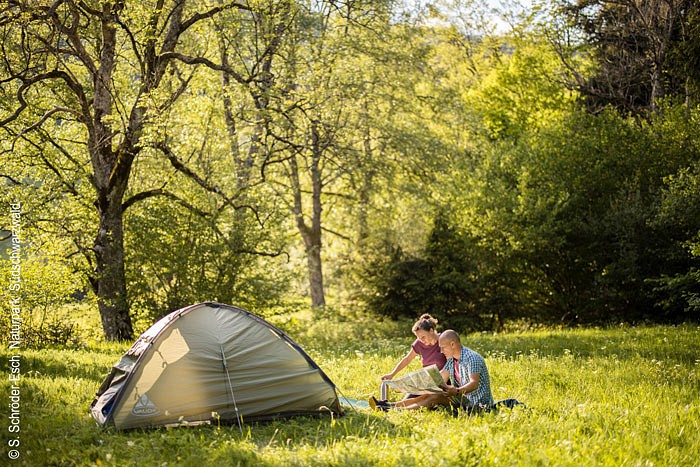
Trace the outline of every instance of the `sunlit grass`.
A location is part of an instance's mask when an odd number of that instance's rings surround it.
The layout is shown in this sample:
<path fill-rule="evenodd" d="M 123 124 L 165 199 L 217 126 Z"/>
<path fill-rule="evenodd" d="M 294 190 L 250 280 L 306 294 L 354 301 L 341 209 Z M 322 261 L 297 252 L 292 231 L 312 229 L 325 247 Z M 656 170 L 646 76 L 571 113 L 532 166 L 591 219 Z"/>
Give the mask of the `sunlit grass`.
<path fill-rule="evenodd" d="M 477 416 L 453 415 L 444 410 L 388 413 L 351 410 L 341 418 L 300 418 L 269 423 L 244 425 L 243 435 L 235 426 L 212 426 L 120 432 L 99 429 L 88 414 L 88 406 L 106 374 L 128 345 L 95 344 L 81 349 L 59 349 L 23 350 L 21 458 L 13 465 L 383 465 L 391 466 L 548 465 L 648 465 L 697 466 L 700 449 L 700 328 L 688 325 L 679 327 L 654 327 L 541 331 L 517 334 L 476 334 L 465 336 L 465 344 L 485 355 L 490 370 L 495 399 L 515 397 L 529 406 Z M 313 333 L 293 335 L 347 397 L 361 399 L 379 392 L 379 375 L 388 372 L 408 350 L 410 334 L 397 337 L 396 327 L 383 338 L 379 329 L 368 336 L 358 332 L 361 327 L 330 325 L 325 334 L 333 338 L 318 339 L 324 332 L 321 325 Z M 7 420 L 7 405 L 2 403 L 2 420 Z M 9 435 L 3 428 L 2 443 L 6 447 Z M 1 382 L 3 394 L 10 389 L 6 379 Z"/>

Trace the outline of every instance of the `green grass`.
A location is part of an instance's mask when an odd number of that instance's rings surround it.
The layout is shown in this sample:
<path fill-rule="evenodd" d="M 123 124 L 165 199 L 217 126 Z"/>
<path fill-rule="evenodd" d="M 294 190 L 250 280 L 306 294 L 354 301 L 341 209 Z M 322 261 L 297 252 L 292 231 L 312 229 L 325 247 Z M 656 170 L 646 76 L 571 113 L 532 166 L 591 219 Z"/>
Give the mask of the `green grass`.
<path fill-rule="evenodd" d="M 353 411 L 337 419 L 302 418 L 263 424 L 246 424 L 242 435 L 237 426 L 211 426 L 148 430 L 123 433 L 98 428 L 88 413 L 88 405 L 110 367 L 128 346 L 98 344 L 78 349 L 22 350 L 20 459 L 11 465 L 262 465 L 372 465 L 407 466 L 534 465 L 687 466 L 700 465 L 700 327 L 690 326 L 540 331 L 520 334 L 479 334 L 464 336 L 465 344 L 486 356 L 496 400 L 515 396 L 530 407 L 477 416 L 453 416 L 446 411 L 392 412 Z M 408 334 L 397 337 L 395 325 L 387 325 L 389 338 L 376 329 L 367 334 L 360 326 L 349 324 L 324 325 L 292 337 L 298 340 L 347 397 L 360 399 L 378 393 L 378 376 L 389 371 L 407 350 L 411 340 Z M 6 458 L 10 433 L 2 426 L 3 464 Z M 3 400 L 0 417 L 7 426 L 8 405 Z M 3 377 L 1 393 L 9 393 L 9 382 Z M 7 349 L 0 358 L 7 362 Z"/>

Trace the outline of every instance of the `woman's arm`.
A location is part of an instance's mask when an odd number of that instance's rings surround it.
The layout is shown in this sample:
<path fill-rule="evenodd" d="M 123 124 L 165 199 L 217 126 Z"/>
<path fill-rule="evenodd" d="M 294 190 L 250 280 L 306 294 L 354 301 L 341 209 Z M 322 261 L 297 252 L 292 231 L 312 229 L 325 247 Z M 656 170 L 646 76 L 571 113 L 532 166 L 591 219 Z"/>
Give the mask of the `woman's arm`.
<path fill-rule="evenodd" d="M 380 376 L 382 380 L 388 380 L 393 379 L 393 377 L 408 365 L 418 354 L 412 349 L 401 361 L 399 361 L 391 373 Z"/>

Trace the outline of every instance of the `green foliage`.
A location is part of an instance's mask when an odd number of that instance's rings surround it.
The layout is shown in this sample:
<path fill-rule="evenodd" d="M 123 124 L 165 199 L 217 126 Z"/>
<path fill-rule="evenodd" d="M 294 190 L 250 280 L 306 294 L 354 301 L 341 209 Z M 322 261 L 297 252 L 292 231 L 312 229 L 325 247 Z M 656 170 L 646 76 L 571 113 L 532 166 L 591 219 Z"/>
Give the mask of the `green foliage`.
<path fill-rule="evenodd" d="M 514 465 L 653 465 L 695 466 L 700 442 L 700 413 L 696 402 L 700 379 L 697 345 L 698 327 L 658 327 L 575 330 L 547 330 L 525 333 L 463 335 L 466 344 L 484 355 L 490 371 L 495 399 L 515 397 L 529 406 L 480 416 L 452 415 L 446 411 L 372 412 L 361 408 L 336 419 L 299 418 L 283 421 L 244 425 L 243 435 L 236 426 L 209 426 L 140 430 L 123 433 L 97 427 L 86 409 L 110 367 L 126 349 L 125 345 L 101 344 L 81 349 L 24 350 L 22 354 L 21 407 L 21 456 L 15 465 L 194 465 L 214 462 L 227 465 L 376 465 L 389 466 Z M 379 392 L 379 378 L 405 354 L 411 341 L 407 324 L 402 337 L 364 339 L 362 333 L 346 334 L 331 344 L 304 347 L 347 397 L 362 399 Z M 0 390 L 6 395 L 10 389 L 7 378 L 0 382 Z M 5 446 L 11 434 L 4 429 L 0 440 Z M 7 361 L 7 350 L 1 351 L 0 358 Z"/>
<path fill-rule="evenodd" d="M 394 318 L 410 315 L 418 316 L 430 309 L 430 304 L 426 297 L 423 289 L 430 276 L 430 270 L 427 261 L 410 257 L 404 254 L 400 248 L 395 248 L 385 260 L 371 265 L 367 273 L 370 284 L 370 294 L 368 298 L 369 306 L 380 314 Z"/>
<path fill-rule="evenodd" d="M 693 138 L 698 129 L 694 117 L 688 118 L 682 108 L 669 106 L 662 117 L 645 122 L 621 117 L 611 110 L 592 116 L 573 106 L 514 138 L 483 143 L 482 159 L 461 162 L 457 165 L 459 176 L 455 180 L 455 221 L 479 240 L 479 244 L 499 261 L 494 263 L 508 284 L 520 284 L 502 295 L 509 309 L 515 309 L 514 315 L 563 322 L 592 322 L 651 319 L 675 321 L 690 316 L 676 306 L 661 312 L 655 305 L 660 289 L 654 289 L 648 280 L 665 275 L 685 274 L 693 263 L 680 244 L 689 240 L 688 233 L 672 238 L 679 229 L 671 223 L 655 223 L 656 208 L 660 203 L 666 177 L 688 166 L 699 154 Z"/>
<path fill-rule="evenodd" d="M 668 177 L 667 186 L 662 192 L 661 205 L 657 217 L 652 220 L 652 224 L 663 230 L 679 247 L 676 261 L 684 266 L 657 279 L 650 279 L 660 299 L 660 304 L 664 312 L 685 318 L 696 319 L 700 316 L 700 228 L 700 169 L 697 163 L 693 166 L 681 169 L 678 173 Z"/>
<path fill-rule="evenodd" d="M 75 297 L 84 295 L 85 285 L 80 275 L 73 272 L 59 262 L 50 261 L 46 258 L 23 258 L 21 265 L 21 275 L 20 290 L 16 293 L 10 291 L 9 285 L 11 265 L 9 261 L 0 261 L 0 341 L 7 344 L 10 339 L 11 319 L 11 298 L 18 298 L 20 311 L 20 345 L 37 348 L 49 345 L 80 345 L 84 338 L 91 335 L 91 331 L 81 326 L 79 317 L 81 307 L 65 305 L 75 301 Z M 85 298 L 86 303 L 92 301 Z"/>
<path fill-rule="evenodd" d="M 536 133 L 538 128 L 545 127 L 553 119 L 557 119 L 561 113 L 569 110 L 572 103 L 576 98 L 576 94 L 565 91 L 560 81 L 565 73 L 559 58 L 544 39 L 533 34 L 524 38 L 513 35 L 492 46 L 501 48 L 483 67 L 483 78 L 462 92 L 465 107 L 477 112 L 480 117 L 478 124 L 484 127 L 489 137 L 495 139 L 509 139 L 516 140 L 523 135 Z"/>
<path fill-rule="evenodd" d="M 367 315 L 414 318 L 423 311 L 437 314 L 443 322 L 467 329 L 501 329 L 513 322 L 577 323 L 696 319 L 700 241 L 697 193 L 700 128 L 696 96 L 697 6 L 683 10 L 668 38 L 659 35 L 658 23 L 642 27 L 631 11 L 602 1 L 600 10 L 560 1 L 596 31 L 581 35 L 557 8 L 538 9 L 509 33 L 493 33 L 482 20 L 483 6 L 472 2 L 443 2 L 402 15 L 392 2 L 354 2 L 341 11 L 331 1 L 311 4 L 263 0 L 205 15 L 196 3 L 166 2 L 158 12 L 151 3 L 125 2 L 118 14 L 116 65 L 109 79 L 110 113 L 96 117 L 92 73 L 103 43 L 100 15 L 73 3 L 51 11 L 62 17 L 75 9 L 80 33 L 74 42 L 64 40 L 70 27 L 40 41 L 35 35 L 61 24 L 37 21 L 25 31 L 30 16 L 13 18 L 21 4 L 9 6 L 0 33 L 8 46 L 1 67 L 9 77 L 0 89 L 0 174 L 2 203 L 22 201 L 25 238 L 58 271 L 68 268 L 82 291 L 86 277 L 99 292 L 95 242 L 98 232 L 97 175 L 124 173 L 92 168 L 91 141 L 109 142 L 116 163 L 129 172 L 121 207 L 124 211 L 126 291 L 140 329 L 168 311 L 202 300 L 229 302 L 272 315 L 308 301 L 307 254 L 319 251 L 316 284 L 322 279 L 329 302 L 323 316 L 337 315 L 349 321 L 365 297 Z M 613 93 L 582 109 L 582 95 L 569 89 L 575 80 L 577 89 L 605 81 L 611 91 L 623 90 L 626 104 L 636 109 L 652 102 L 658 111 L 635 119 L 601 106 L 617 96 Z M 177 37 L 176 57 L 167 53 L 153 61 L 172 20 L 182 17 L 172 9 L 185 4 L 182 18 L 196 19 Z M 626 31 L 644 39 L 669 39 L 668 55 L 656 68 L 644 58 L 662 43 L 640 42 L 640 50 L 627 50 Z M 25 88 L 27 108 L 13 121 L 21 83 L 29 83 L 40 69 L 66 71 L 66 79 L 50 79 Z M 658 79 L 673 96 L 668 102 L 650 95 L 653 69 L 666 73 Z M 631 62 L 601 64 L 597 59 L 628 53 Z M 63 304 L 60 286 L 52 299 L 39 295 L 27 299 Z M 49 311 L 37 314 L 36 321 L 61 326 Z M 604 36 L 616 40 L 605 50 L 595 49 Z M 0 228 L 7 228 L 7 212 L 1 212 Z M 627 66 L 643 74 L 616 73 Z M 30 309 L 51 310 L 51 306 L 29 304 Z M 19 53 L 36 42 L 36 50 Z"/>
<path fill-rule="evenodd" d="M 439 319 L 443 326 L 473 330 L 485 328 L 483 311 L 477 306 L 479 298 L 478 282 L 480 265 L 477 260 L 473 240 L 461 234 L 449 225 L 444 215 L 438 214 L 423 253 L 415 257 L 406 253 L 399 247 L 394 247 L 388 256 L 369 266 L 366 272 L 366 279 L 370 284 L 370 291 L 367 299 L 369 308 L 381 314 L 395 319 L 401 317 L 414 319 L 424 313 L 429 313 Z"/>
<path fill-rule="evenodd" d="M 133 310 L 139 321 L 139 327 L 145 329 L 155 320 L 172 311 L 194 303 L 209 301 L 234 304 L 248 309 L 263 310 L 277 304 L 288 286 L 288 280 L 275 263 L 284 260 L 284 257 L 263 260 L 250 253 L 241 253 L 247 250 L 254 251 L 255 242 L 260 243 L 260 239 L 249 240 L 245 222 L 231 223 L 229 231 L 225 233 L 216 229 L 208 219 L 204 219 L 188 210 L 163 201 L 149 200 L 129 214 L 127 225 L 127 275 L 130 285 L 129 292 Z M 238 215 L 237 220 L 244 221 L 244 217 Z M 163 219 L 170 220 L 164 224 Z"/>
<path fill-rule="evenodd" d="M 655 286 L 654 290 L 659 297 L 658 304 L 664 312 L 672 315 L 678 320 L 697 320 L 700 313 L 700 271 L 695 267 L 693 267 L 686 272 L 678 274 L 672 277 L 667 276 L 663 276 L 657 279 L 650 279 L 649 282 Z"/>

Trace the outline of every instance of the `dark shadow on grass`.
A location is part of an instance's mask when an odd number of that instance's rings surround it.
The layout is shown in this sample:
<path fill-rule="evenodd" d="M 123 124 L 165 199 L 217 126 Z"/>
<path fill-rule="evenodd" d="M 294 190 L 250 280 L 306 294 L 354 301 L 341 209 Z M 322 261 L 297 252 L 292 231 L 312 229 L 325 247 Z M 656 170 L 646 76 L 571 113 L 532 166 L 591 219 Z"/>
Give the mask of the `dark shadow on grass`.
<path fill-rule="evenodd" d="M 33 355 L 29 354 L 22 355 L 22 374 L 29 376 L 33 376 L 39 378 L 55 378 L 59 377 L 90 380 L 95 382 L 98 387 L 109 373 L 111 366 L 105 366 L 104 364 L 90 363 L 86 364 L 85 362 L 78 359 L 71 359 L 69 353 L 53 353 L 49 355 L 37 354 Z M 120 358 L 116 356 L 113 363 L 116 363 Z M 63 360 L 59 356 L 66 356 Z"/>
<path fill-rule="evenodd" d="M 149 450 L 156 446 L 160 450 L 157 454 L 158 465 L 168 464 L 185 465 L 253 465 L 265 467 L 279 464 L 267 462 L 260 458 L 259 454 L 251 448 L 246 435 L 241 435 L 237 427 L 207 425 L 189 426 L 184 425 L 176 427 L 164 427 L 142 428 L 125 431 L 119 431 L 111 427 L 96 429 L 105 447 L 104 451 L 109 450 L 120 453 L 120 460 L 127 465 L 148 465 L 149 456 L 153 455 Z"/>
<path fill-rule="evenodd" d="M 255 450 L 251 451 L 251 444 L 259 450 L 266 448 L 278 448 L 288 450 L 292 452 L 310 446 L 319 449 L 326 449 L 350 437 L 365 439 L 369 442 L 377 437 L 385 436 L 410 435 L 404 428 L 400 430 L 381 412 L 351 411 L 340 417 L 297 417 L 281 420 L 244 423 L 241 432 L 238 425 L 210 425 L 144 428 L 136 429 L 125 432 L 110 428 L 99 430 L 102 434 L 101 438 L 115 450 L 122 448 L 128 452 L 141 444 L 148 445 L 152 442 L 159 445 L 165 441 L 164 449 L 171 443 L 176 451 L 177 446 L 190 443 L 200 446 L 209 463 L 225 465 L 257 465 L 261 466 L 280 465 L 264 461 Z M 359 454 L 354 453 L 341 462 L 356 465 L 368 465 L 377 459 L 367 459 Z M 182 461 L 192 461 L 183 454 Z"/>

